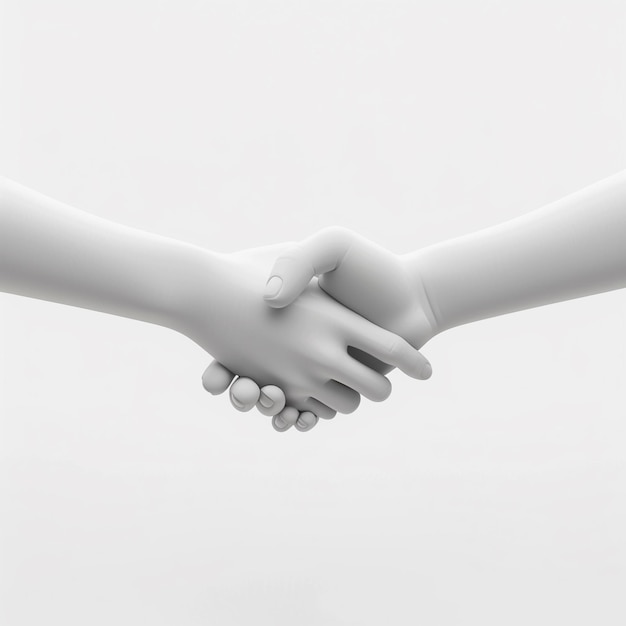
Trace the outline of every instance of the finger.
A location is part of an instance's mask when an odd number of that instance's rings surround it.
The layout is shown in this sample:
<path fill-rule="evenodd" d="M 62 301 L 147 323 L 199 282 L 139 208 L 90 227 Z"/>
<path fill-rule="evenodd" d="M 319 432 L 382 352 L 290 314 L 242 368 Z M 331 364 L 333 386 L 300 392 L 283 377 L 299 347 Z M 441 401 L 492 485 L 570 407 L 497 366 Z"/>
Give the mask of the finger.
<path fill-rule="evenodd" d="M 309 411 L 306 411 L 301 413 L 297 420 L 295 424 L 295 428 L 301 432 L 305 432 L 312 429 L 318 422 L 318 417 Z"/>
<path fill-rule="evenodd" d="M 395 369 L 394 367 L 389 365 L 358 349 L 348 345 L 347 353 L 356 360 L 374 371 L 384 375 Z"/>
<path fill-rule="evenodd" d="M 259 399 L 260 394 L 260 390 L 257 384 L 252 379 L 240 377 L 232 384 L 230 391 L 230 399 L 233 406 L 238 410 L 244 412 L 248 411 L 253 408 Z"/>
<path fill-rule="evenodd" d="M 351 240 L 352 233 L 346 229 L 334 227 L 319 232 L 286 250 L 275 262 L 269 277 L 264 294 L 264 298 L 267 304 L 275 308 L 282 308 L 290 304 L 302 293 L 313 277 L 333 270 L 338 266 L 349 248 Z"/>
<path fill-rule="evenodd" d="M 416 349 L 411 346 L 407 341 L 395 334 L 374 325 L 361 318 L 357 318 L 352 327 L 352 336 L 350 345 L 367 353 L 385 363 L 399 368 L 408 375 L 414 378 L 425 380 L 431 376 L 432 368 L 427 359 Z"/>
<path fill-rule="evenodd" d="M 389 397 L 392 388 L 391 383 L 386 377 L 360 362 L 350 356 L 346 355 L 346 359 L 342 359 L 337 370 L 334 374 L 334 378 L 339 382 L 373 401 L 378 402 L 385 400 Z"/>
<path fill-rule="evenodd" d="M 279 432 L 284 432 L 291 428 L 291 424 L 285 422 L 277 415 L 272 418 L 272 425 L 275 430 Z"/>
<path fill-rule="evenodd" d="M 214 360 L 206 369 L 202 377 L 202 383 L 204 388 L 213 395 L 218 395 L 223 393 L 227 390 L 235 375 L 229 370 L 219 363 L 218 361 Z"/>
<path fill-rule="evenodd" d="M 329 420 L 335 417 L 337 412 L 321 402 L 320 401 L 310 397 L 302 405 L 302 409 L 305 411 L 312 412 L 317 416 L 322 419 Z"/>
<path fill-rule="evenodd" d="M 256 405 L 258 410 L 264 415 L 273 416 L 281 412 L 285 406 L 286 402 L 285 396 L 282 389 L 274 385 L 268 385 L 261 388 L 259 400 Z"/>
<path fill-rule="evenodd" d="M 352 413 L 357 409 L 360 403 L 360 394 L 357 392 L 334 380 L 330 380 L 315 394 L 317 399 L 332 409 L 340 413 Z"/>
<path fill-rule="evenodd" d="M 279 432 L 283 432 L 287 430 L 296 423 L 300 414 L 298 410 L 293 407 L 286 407 L 278 414 L 273 417 L 272 422 L 273 427 Z"/>

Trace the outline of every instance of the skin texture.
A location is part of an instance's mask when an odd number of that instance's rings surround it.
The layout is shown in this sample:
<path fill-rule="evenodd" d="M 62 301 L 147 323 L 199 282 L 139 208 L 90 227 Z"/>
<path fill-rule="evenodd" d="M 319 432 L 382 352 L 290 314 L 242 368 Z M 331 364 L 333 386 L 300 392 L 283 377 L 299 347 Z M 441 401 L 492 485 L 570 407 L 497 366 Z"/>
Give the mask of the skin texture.
<path fill-rule="evenodd" d="M 207 389 L 218 393 L 235 370 L 245 377 L 234 386 L 231 398 L 239 410 L 247 410 L 259 402 L 269 414 L 279 413 L 275 426 L 292 425 L 304 411 L 303 424 L 311 424 L 315 416 L 332 417 L 336 411 L 351 412 L 358 407 L 361 393 L 378 402 L 389 395 L 390 383 L 384 376 L 354 359 L 347 350 L 354 347 L 419 378 L 428 362 L 403 339 L 371 323 L 337 303 L 314 284 L 307 287 L 292 308 L 278 311 L 265 306 L 262 297 L 266 276 L 274 259 L 285 251 L 287 245 L 227 255 L 217 254 L 185 243 L 133 229 L 85 213 L 5 179 L 0 179 L 0 287 L 1 291 L 114 314 L 165 326 L 184 334 L 217 358 L 222 365 L 209 367 L 202 380 Z"/>
<path fill-rule="evenodd" d="M 269 306 L 279 308 L 290 306 L 313 277 L 318 275 L 321 288 L 335 299 L 375 323 L 397 333 L 418 348 L 438 332 L 474 321 L 552 303 L 626 287 L 626 172 L 621 172 L 528 214 L 500 225 L 432 246 L 405 256 L 395 255 L 345 229 L 327 229 L 292 247 L 277 259 L 270 273 L 265 297 Z M 363 360 L 379 371 L 386 371 L 361 355 Z"/>
<path fill-rule="evenodd" d="M 416 276 L 410 275 L 407 260 L 345 229 L 333 228 L 321 231 L 301 243 L 290 246 L 274 261 L 264 293 L 266 304 L 273 308 L 283 309 L 298 301 L 300 294 L 311 285 L 312 277 L 321 274 L 318 285 L 335 299 L 374 323 L 402 335 L 416 347 L 420 347 L 438 332 L 427 297 Z M 388 364 L 352 347 L 348 350 L 353 357 L 379 373 L 386 373 L 392 369 Z M 303 420 L 294 424 L 302 432 L 312 429 L 316 423 Z M 220 364 L 214 363 L 209 368 L 220 373 L 224 385 L 229 375 L 218 368 Z M 239 379 L 231 389 L 231 399 L 238 403 Z M 282 290 L 276 295 L 276 277 L 280 278 Z M 426 366 L 421 378 L 429 378 L 431 370 Z M 252 381 L 245 381 L 248 388 Z M 288 428 L 277 428 L 282 432 Z"/>
<path fill-rule="evenodd" d="M 210 291 L 196 290 L 193 305 L 184 307 L 186 312 L 179 330 L 217 358 L 223 366 L 211 365 L 203 377 L 205 386 L 215 391 L 223 389 L 229 372 L 238 371 L 241 375 L 230 390 L 237 410 L 249 410 L 261 401 L 261 387 L 266 387 L 263 400 L 268 404 L 271 399 L 279 406 L 283 399 L 277 394 L 282 388 L 286 399 L 286 407 L 329 419 L 337 412 L 350 413 L 358 407 L 361 394 L 374 401 L 386 400 L 391 390 L 390 382 L 385 376 L 355 359 L 348 349 L 359 349 L 391 367 L 399 367 L 409 375 L 420 379 L 429 368 L 425 359 L 403 339 L 371 323 L 329 298 L 316 284 L 309 284 L 293 306 L 280 310 L 269 308 L 262 298 L 267 274 L 275 258 L 289 246 L 275 246 L 229 255 Z M 273 423 L 280 427 L 283 420 L 294 426 L 300 416 L 281 408 L 280 418 Z M 316 422 L 309 414 L 301 420 L 300 427 L 304 429 Z M 236 341 L 233 340 L 233 324 L 236 324 Z"/>

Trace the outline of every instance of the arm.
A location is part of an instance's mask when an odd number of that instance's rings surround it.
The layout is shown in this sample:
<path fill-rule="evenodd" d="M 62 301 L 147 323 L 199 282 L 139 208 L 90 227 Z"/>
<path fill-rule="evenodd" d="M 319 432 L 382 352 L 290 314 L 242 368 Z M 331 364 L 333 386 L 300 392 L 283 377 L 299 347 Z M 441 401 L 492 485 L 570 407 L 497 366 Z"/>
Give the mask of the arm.
<path fill-rule="evenodd" d="M 626 286 L 626 175 L 625 171 L 536 211 L 498 226 L 401 256 L 392 253 L 346 229 L 334 228 L 323 230 L 285 251 L 276 261 L 269 276 L 264 296 L 270 307 L 282 308 L 291 304 L 314 276 L 319 276 L 319 285 L 335 299 L 371 321 L 400 335 L 416 347 L 420 347 L 436 334 L 446 329 L 473 321 L 541 305 L 619 288 Z M 362 353 L 352 353 L 355 357 L 380 372 L 389 372 L 389 367 Z M 233 385 L 230 400 L 237 403 L 239 390 Z M 227 385 L 219 386 L 217 375 L 212 390 L 224 391 Z M 219 364 L 214 364 L 214 372 L 220 372 Z M 208 370 L 207 380 L 214 375 Z"/>
<path fill-rule="evenodd" d="M 218 271 L 220 260 L 218 256 L 188 244 L 120 225 L 78 210 L 8 180 L 0 178 L 0 291 L 81 307 L 167 326 L 176 325 L 179 303 L 202 261 L 208 286 Z"/>
<path fill-rule="evenodd" d="M 540 209 L 497 226 L 426 248 L 405 258 L 417 286 L 424 284 L 439 331 L 470 322 L 520 310 L 611 290 L 626 287 L 626 172 L 622 172 Z"/>
<path fill-rule="evenodd" d="M 473 321 L 528 308 L 619 288 L 626 286 L 626 175 L 625 171 L 536 211 L 498 226 L 423 249 L 409 255 L 396 255 L 346 229 L 332 228 L 321 231 L 289 249 L 277 259 L 270 274 L 264 297 L 271 307 L 282 308 L 292 303 L 314 275 L 320 276 L 319 285 L 335 299 L 375 323 L 405 337 L 413 346 L 420 347 L 433 336 L 446 329 Z"/>
<path fill-rule="evenodd" d="M 420 378 L 426 361 L 403 340 L 339 306 L 317 288 L 308 289 L 298 305 L 285 312 L 271 312 L 261 300 L 264 277 L 272 261 L 284 248 L 263 249 L 228 255 L 218 255 L 190 245 L 129 228 L 84 213 L 6 180 L 0 182 L 0 289 L 7 292 L 73 305 L 163 325 L 183 333 L 220 360 L 229 371 L 237 372 L 267 386 L 281 386 L 292 409 L 331 417 L 335 411 L 349 412 L 357 408 L 361 393 L 375 400 L 382 400 L 391 392 L 389 380 L 356 362 L 346 350 L 353 345 Z"/>

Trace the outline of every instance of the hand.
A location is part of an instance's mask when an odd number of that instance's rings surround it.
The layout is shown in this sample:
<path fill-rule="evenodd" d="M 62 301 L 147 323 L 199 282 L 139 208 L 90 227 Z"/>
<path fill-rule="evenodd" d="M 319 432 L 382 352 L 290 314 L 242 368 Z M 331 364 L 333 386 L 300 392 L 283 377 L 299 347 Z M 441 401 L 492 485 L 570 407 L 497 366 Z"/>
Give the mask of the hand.
<path fill-rule="evenodd" d="M 293 245 L 277 258 L 270 273 L 264 295 L 267 305 L 276 308 L 283 308 L 295 301 L 314 276 L 319 276 L 319 286 L 336 300 L 372 322 L 401 336 L 416 348 L 420 348 L 438 332 L 436 319 L 418 273 L 419 265 L 409 261 L 409 257 L 395 254 L 347 229 L 335 227 L 322 230 L 300 243 Z"/>
<path fill-rule="evenodd" d="M 265 292 L 266 301 L 273 307 L 285 307 L 294 301 L 315 275 L 323 274 L 319 281 L 320 286 L 337 300 L 375 323 L 400 334 L 416 347 L 420 347 L 437 332 L 437 325 L 427 297 L 414 266 L 408 262 L 408 258 L 396 255 L 346 229 L 331 228 L 321 231 L 299 244 L 289 246 L 277 259 L 271 272 Z M 214 362 L 205 373 L 205 386 L 215 393 L 221 393 L 227 389 L 234 374 L 220 372 L 220 365 Z M 392 367 L 352 347 L 348 350 L 355 358 L 381 373 L 387 373 Z M 239 386 L 239 381 L 231 387 L 231 400 L 236 409 L 244 401 L 242 395 L 255 387 L 253 381 L 247 380 Z M 274 418 L 274 427 L 284 431 L 293 424 L 279 415 Z M 296 417 L 295 426 L 300 430 L 309 430 L 317 421 L 307 422 Z M 431 375 L 428 365 L 424 377 Z"/>
<path fill-rule="evenodd" d="M 214 359 L 206 369 L 202 378 L 204 388 L 214 395 L 222 394 L 230 387 L 230 397 L 231 403 L 238 411 L 248 411 L 256 405 L 257 409 L 264 415 L 273 416 L 272 425 L 278 432 L 284 432 L 292 426 L 303 432 L 308 431 L 318 423 L 318 416 L 311 412 L 301 412 L 293 407 L 287 407 L 284 392 L 278 387 L 271 385 L 260 388 L 251 378 L 238 377 Z M 334 417 L 335 411 L 323 413 L 319 416 L 328 419 Z M 236 378 L 235 382 L 231 386 L 231 382 Z"/>
<path fill-rule="evenodd" d="M 211 294 L 205 289 L 194 288 L 195 297 L 183 307 L 185 311 L 179 329 L 216 357 L 228 372 L 235 372 L 264 386 L 277 386 L 284 391 L 287 404 L 294 409 L 324 417 L 332 417 L 335 411 L 350 412 L 357 408 L 361 394 L 375 401 L 383 400 L 389 395 L 391 387 L 387 378 L 350 356 L 348 348 L 370 355 L 380 362 L 399 367 L 409 375 L 420 379 L 431 370 L 428 362 L 404 340 L 370 323 L 336 303 L 313 284 L 306 287 L 297 302 L 281 311 L 267 307 L 262 298 L 265 278 L 273 260 L 285 250 L 286 245 L 255 250 L 223 257 Z M 251 404 L 248 396 L 241 405 Z"/>

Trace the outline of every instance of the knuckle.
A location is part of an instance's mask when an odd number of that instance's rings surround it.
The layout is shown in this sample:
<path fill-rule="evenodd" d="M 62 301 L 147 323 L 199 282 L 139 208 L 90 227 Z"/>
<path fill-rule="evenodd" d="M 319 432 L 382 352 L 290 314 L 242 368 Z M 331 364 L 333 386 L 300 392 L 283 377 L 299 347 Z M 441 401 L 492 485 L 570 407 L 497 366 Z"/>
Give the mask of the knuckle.
<path fill-rule="evenodd" d="M 326 228 L 325 228 L 318 232 L 318 237 L 324 240 L 325 243 L 334 246 L 340 246 L 350 241 L 353 237 L 353 233 L 347 228 L 339 226 L 331 226 Z"/>
<path fill-rule="evenodd" d="M 393 361 L 406 360 L 413 351 L 409 343 L 401 337 L 395 336 L 389 343 L 390 347 L 389 352 L 390 356 L 395 360 Z"/>
<path fill-rule="evenodd" d="M 318 234 L 330 237 L 335 237 L 339 238 L 347 235 L 350 231 L 346 228 L 341 226 L 333 225 L 334 226 L 329 226 L 322 229 L 318 232 Z"/>
<path fill-rule="evenodd" d="M 397 337 L 393 337 L 388 340 L 387 345 L 387 352 L 389 356 L 395 359 L 400 355 L 403 349 L 403 343 L 402 345 L 403 340 Z"/>

